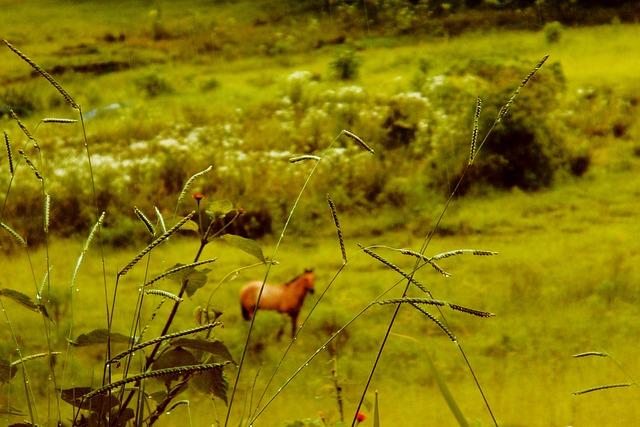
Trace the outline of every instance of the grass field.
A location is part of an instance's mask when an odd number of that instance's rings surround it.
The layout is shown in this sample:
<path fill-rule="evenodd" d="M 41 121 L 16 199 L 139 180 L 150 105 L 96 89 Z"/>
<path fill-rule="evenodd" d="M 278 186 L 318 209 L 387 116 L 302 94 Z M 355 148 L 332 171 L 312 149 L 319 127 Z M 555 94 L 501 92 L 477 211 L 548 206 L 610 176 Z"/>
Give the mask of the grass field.
<path fill-rule="evenodd" d="M 552 187 L 533 192 L 485 189 L 454 199 L 427 252 L 431 254 L 462 247 L 498 251 L 498 257 L 455 257 L 441 262 L 452 278 L 423 269 L 415 276 L 432 290 L 436 298 L 495 313 L 495 318 L 479 319 L 454 311 L 447 320 L 467 353 L 501 426 L 598 426 L 633 425 L 639 418 L 638 385 L 575 396 L 571 392 L 603 384 L 634 382 L 640 373 L 637 351 L 640 260 L 638 208 L 640 159 L 634 132 L 622 138 L 599 134 L 588 140 L 592 165 L 583 177 L 561 176 Z M 90 142 L 114 154 L 135 142 L 149 140 L 180 125 L 189 128 L 226 120 L 232 115 L 261 118 L 283 94 L 287 76 L 298 70 L 310 70 L 322 90 L 355 84 L 380 97 L 408 90 L 422 60 L 429 60 L 430 76 L 445 72 L 453 64 L 480 58 L 523 58 L 531 63 L 547 53 L 562 66 L 570 94 L 589 87 L 613 91 L 613 98 L 632 97 L 639 87 L 640 51 L 633 43 L 640 37 L 640 25 L 619 25 L 564 29 L 560 43 L 546 44 L 543 33 L 518 31 L 469 32 L 454 38 L 381 35 L 361 29 L 349 42 L 363 60 L 357 80 L 345 83 L 334 80 L 329 69 L 338 47 L 309 48 L 315 41 L 342 31 L 332 19 L 281 21 L 259 26 L 255 22 L 269 15 L 266 1 L 247 13 L 247 2 L 222 2 L 211 15 L 203 2 L 191 2 L 191 9 L 176 3 L 105 2 L 96 4 L 9 2 L 5 7 L 11 17 L 2 33 L 46 68 L 68 67 L 55 77 L 96 117 L 86 121 Z M 379 391 L 381 426 L 457 425 L 425 357 L 432 358 L 471 426 L 489 426 L 492 422 L 459 352 L 432 322 L 403 307 L 365 401 L 366 425 L 372 425 L 374 389 Z M 340 213 L 349 262 L 292 348 L 267 397 L 336 330 L 382 293 L 398 283 L 400 276 L 364 254 L 356 244 L 417 249 L 431 229 L 446 200 L 432 193 L 413 206 L 357 206 Z M 67 350 L 66 335 L 73 319 L 73 336 L 106 325 L 106 306 L 113 292 L 115 275 L 145 244 L 105 249 L 106 301 L 99 245 L 94 243 L 80 269 L 76 289 L 70 290 L 71 278 L 91 223 L 70 238 L 54 238 L 49 245 L 51 286 L 56 300 L 53 350 Z M 183 303 L 171 331 L 195 326 L 194 311 L 210 299 L 225 323 L 216 333 L 238 361 L 249 328 L 239 312 L 238 291 L 244 282 L 264 278 L 264 264 L 241 272 L 231 280 L 217 286 L 234 269 L 256 263 L 253 257 L 217 241 L 206 248 L 202 258 L 217 257 L 206 285 Z M 282 241 L 269 282 L 283 283 L 307 268 L 315 269 L 317 292 L 325 288 L 342 263 L 329 208 L 310 195 Z M 256 425 L 295 426 L 339 425 L 331 356 L 323 350 L 265 411 Z M 390 305 L 371 308 L 336 339 L 338 380 L 342 387 L 347 421 L 353 412 L 392 312 Z M 255 402 L 288 341 L 276 339 L 277 330 L 289 321 L 269 311 L 259 314 L 231 417 L 237 424 Z M 199 245 L 194 233 L 171 237 L 120 282 L 113 331 L 128 334 L 140 283 L 178 263 L 191 263 Z M 37 107 L 26 123 L 34 126 L 42 115 L 64 116 L 68 112 L 48 83 L 28 76 L 30 69 L 5 49 L 0 56 L 0 83 L 35 98 Z M 47 270 L 45 246 L 0 255 L 0 285 L 34 296 Z M 178 406 L 161 419 L 160 425 L 223 425 L 226 408 L 222 402 L 189 391 L 184 395 L 190 404 Z M 5 309 L 24 355 L 47 350 L 38 315 L 4 298 Z M 70 367 L 63 386 L 100 385 L 104 350 L 92 346 L 70 349 Z M 42 421 L 55 412 L 46 399 L 48 367 L 42 358 L 28 363 Z M 171 84 L 171 90 L 149 97 L 137 82 L 155 73 Z M 63 147 L 80 144 L 77 129 L 42 132 L 44 144 L 60 137 Z M 1 403 L 21 407 L 19 379 L 0 387 Z M 16 347 L 4 325 L 0 334 L 0 356 L 8 360 Z M 276 219 L 274 233 L 259 240 L 266 256 L 273 252 L 283 219 Z M 572 359 L 571 355 L 587 351 L 609 352 L 627 372 L 621 372 L 610 358 Z M 407 271 L 414 265 L 407 257 L 380 249 L 380 253 Z M 81 72 L 82 65 L 120 63 L 113 72 Z M 157 302 L 148 299 L 140 319 L 149 319 Z M 177 293 L 178 284 L 165 280 L 157 288 Z M 162 325 L 156 319 L 146 336 L 157 336 Z M 401 296 L 403 282 L 389 291 L 388 298 Z M 303 317 L 318 296 L 318 292 L 306 300 Z M 630 129 L 639 129 L 638 117 L 629 117 Z M 63 403 L 63 419 L 71 418 L 71 407 Z M 4 423 L 29 418 L 1 415 Z M 167 318 L 169 304 L 164 305 L 157 319 Z M 1 117 L 3 129 L 14 125 L 9 118 Z M 160 381 L 148 381 L 149 387 L 163 389 Z M 155 30 L 169 32 L 154 41 Z M 40 222 L 40 212 L 25 212 Z M 161 206 L 161 211 L 172 212 L 173 205 Z M 293 198 L 279 201 L 287 209 Z M 295 40 L 281 39 L 290 30 Z M 117 111 L 104 109 L 118 103 Z M 187 165 L 190 174 L 200 169 Z"/>
<path fill-rule="evenodd" d="M 431 284 L 436 297 L 495 312 L 497 317 L 480 321 L 461 315 L 450 316 L 503 425 L 613 425 L 621 420 L 636 420 L 635 389 L 573 397 L 570 392 L 608 382 L 626 381 L 611 362 L 571 359 L 570 355 L 589 350 L 609 351 L 632 375 L 640 369 L 632 342 L 640 331 L 634 323 L 639 295 L 633 280 L 637 277 L 638 229 L 633 198 L 640 190 L 631 178 L 638 169 L 638 162 L 627 172 L 607 175 L 607 181 L 583 182 L 532 195 L 503 193 L 484 200 L 459 200 L 444 225 L 467 230 L 459 235 L 434 239 L 431 252 L 463 247 L 497 250 L 501 255 L 487 259 L 461 258 L 442 265 L 454 275 L 446 280 L 431 272 L 420 273 L 420 281 Z M 382 422 L 401 419 L 409 425 L 419 425 L 425 417 L 440 425 L 452 425 L 452 419 L 423 358 L 426 351 L 436 360 L 469 419 L 488 424 L 480 399 L 454 347 L 428 322 L 404 309 L 373 386 L 380 390 Z M 398 279 L 395 275 L 358 252 L 355 243 L 417 247 L 420 230 L 388 232 L 378 236 L 353 236 L 351 224 L 357 224 L 357 218 L 343 218 L 345 236 L 352 261 L 296 345 L 296 350 L 283 372 L 289 372 L 327 337 L 332 326 L 340 325 Z M 272 426 L 287 419 L 316 418 L 319 411 L 335 418 L 328 356 L 322 355 L 267 412 L 263 422 Z M 339 367 L 344 383 L 347 408 L 358 393 L 390 311 L 377 308 L 353 325 L 339 351 Z M 327 228 L 319 237 L 286 239 L 273 274 L 274 281 L 285 281 L 309 265 L 317 271 L 317 288 L 322 289 L 340 265 L 338 244 Z M 77 333 L 104 325 L 100 264 L 94 249 L 79 279 L 75 313 Z M 240 316 L 237 294 L 242 282 L 261 277 L 262 268 L 241 273 L 237 279 L 223 285 L 213 296 L 214 306 L 224 312 L 225 329 L 220 334 L 235 355 L 239 353 L 246 327 Z M 214 246 L 204 256 L 219 256 L 207 287 L 200 290 L 185 305 L 177 328 L 192 326 L 190 311 L 205 303 L 216 282 L 235 266 L 252 264 L 251 259 L 225 247 Z M 262 349 L 249 357 L 250 371 L 262 366 L 266 372 L 285 345 L 275 340 L 275 331 L 283 322 L 276 314 L 266 313 L 258 324 L 255 346 Z M 66 289 L 81 243 L 77 241 L 59 241 L 52 245 L 52 286 Z M 171 241 L 151 260 L 150 273 L 162 271 L 177 262 L 186 262 L 195 250 L 195 240 L 184 238 Z M 142 268 L 121 285 L 116 331 L 126 332 L 137 285 L 142 279 Z M 2 271 L 22 271 L 5 284 L 22 290 L 31 280 L 23 257 L 2 259 Z M 136 251 L 110 251 L 106 253 L 110 278 Z M 208 421 L 211 403 L 192 404 L 195 426 Z M 34 321 L 34 315 L 9 306 L 14 325 L 27 325 Z M 88 371 L 77 372 L 77 382 L 88 381 Z M 28 334 L 20 334 L 26 345 L 37 347 Z M 81 348 L 73 353 L 80 361 L 87 357 Z M 31 255 L 34 260 L 43 259 L 41 252 Z M 159 288 L 175 291 L 168 282 Z M 43 266 L 35 264 L 36 271 L 43 272 Z M 288 399 L 297 399 L 292 407 Z"/>

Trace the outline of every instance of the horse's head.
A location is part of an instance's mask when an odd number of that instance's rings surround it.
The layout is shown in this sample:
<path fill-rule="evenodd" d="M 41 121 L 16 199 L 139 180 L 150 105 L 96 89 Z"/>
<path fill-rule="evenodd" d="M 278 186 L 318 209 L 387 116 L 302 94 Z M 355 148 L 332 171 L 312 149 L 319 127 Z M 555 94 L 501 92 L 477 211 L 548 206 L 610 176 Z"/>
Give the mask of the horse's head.
<path fill-rule="evenodd" d="M 304 273 L 303 273 L 301 278 L 303 279 L 305 284 L 305 288 L 309 293 L 313 294 L 314 292 L 314 284 L 315 276 L 312 269 L 305 269 Z"/>

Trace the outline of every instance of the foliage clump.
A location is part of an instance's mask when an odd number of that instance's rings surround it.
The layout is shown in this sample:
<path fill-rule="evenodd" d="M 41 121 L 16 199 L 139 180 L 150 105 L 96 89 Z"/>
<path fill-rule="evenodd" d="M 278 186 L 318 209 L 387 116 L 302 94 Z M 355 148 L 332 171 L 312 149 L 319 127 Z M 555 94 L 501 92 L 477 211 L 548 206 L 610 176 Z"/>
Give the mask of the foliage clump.
<path fill-rule="evenodd" d="M 564 78 L 560 69 L 555 72 L 545 72 L 537 74 L 535 84 L 520 95 L 519 108 L 510 111 L 496 123 L 492 136 L 482 148 L 483 152 L 471 170 L 472 178 L 466 182 L 476 185 L 485 183 L 494 187 L 507 189 L 515 187 L 525 190 L 535 190 L 550 186 L 558 172 L 568 168 L 574 155 L 574 150 L 566 139 L 564 125 L 556 118 L 561 108 L 561 95 L 564 91 Z M 463 66 L 454 68 L 445 76 L 441 91 L 455 91 L 444 97 L 455 106 L 460 106 L 458 101 L 465 98 L 469 99 L 476 93 L 483 93 L 484 111 L 480 121 L 480 135 L 484 134 L 493 125 L 499 110 L 514 89 L 513 81 L 517 81 L 517 76 L 526 74 L 527 65 L 519 62 L 508 63 L 492 60 L 471 61 Z M 451 177 L 461 174 L 467 162 L 466 146 L 469 136 L 457 129 L 465 129 L 463 123 L 469 123 L 474 112 L 471 108 L 467 108 L 467 113 L 453 120 L 463 120 L 441 140 L 430 153 L 431 168 L 433 172 L 433 184 L 447 187 Z M 475 89 L 467 89 L 471 86 L 463 83 L 473 81 Z"/>
<path fill-rule="evenodd" d="M 556 20 L 545 25 L 544 29 L 543 29 L 546 41 L 551 44 L 558 43 L 561 39 L 563 28 L 562 24 Z"/>
<path fill-rule="evenodd" d="M 173 93 L 174 89 L 168 80 L 154 73 L 141 76 L 134 81 L 136 87 L 142 91 L 147 97 L 152 98 L 162 95 Z"/>
<path fill-rule="evenodd" d="M 331 67 L 336 78 L 340 80 L 354 80 L 358 75 L 361 59 L 353 49 L 345 49 L 340 51 L 339 51 L 331 64 Z"/>

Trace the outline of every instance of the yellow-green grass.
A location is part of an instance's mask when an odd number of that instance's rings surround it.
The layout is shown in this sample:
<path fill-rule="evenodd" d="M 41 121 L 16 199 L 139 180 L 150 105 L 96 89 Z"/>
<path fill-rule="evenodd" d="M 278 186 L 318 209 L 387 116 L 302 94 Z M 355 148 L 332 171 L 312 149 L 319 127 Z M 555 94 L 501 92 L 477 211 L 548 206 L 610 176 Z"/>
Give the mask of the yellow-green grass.
<path fill-rule="evenodd" d="M 572 360 L 569 355 L 588 350 L 608 351 L 634 376 L 640 368 L 634 341 L 639 332 L 635 319 L 640 296 L 634 285 L 640 275 L 635 200 L 640 188 L 632 179 L 638 169 L 636 161 L 627 172 L 608 173 L 605 178 L 570 183 L 536 194 L 500 193 L 485 199 L 458 199 L 443 226 L 459 234 L 434 238 L 429 253 L 463 247 L 497 250 L 500 256 L 487 258 L 462 257 L 443 261 L 442 266 L 454 275 L 447 279 L 426 270 L 416 276 L 440 298 L 496 313 L 496 318 L 476 319 L 455 312 L 447 317 L 465 348 L 503 425 L 607 424 L 632 421 L 640 415 L 635 404 L 638 388 L 604 391 L 574 398 L 570 392 L 596 385 L 628 381 L 608 359 Z M 426 418 L 441 426 L 455 423 L 437 389 L 422 354 L 428 350 L 443 373 L 467 418 L 490 424 L 478 394 L 454 346 L 429 321 L 404 308 L 371 389 L 380 390 L 383 422 L 401 420 L 408 425 L 418 425 Z M 366 237 L 357 217 L 345 217 L 343 223 L 350 263 L 300 338 L 277 380 L 277 385 L 326 338 L 331 324 L 341 325 L 398 278 L 356 249 L 355 242 L 418 248 L 421 234 L 429 229 L 430 217 L 416 223 L 413 232 L 398 230 Z M 327 353 L 323 353 L 275 402 L 264 415 L 263 425 L 275 425 L 286 420 L 317 417 L 320 410 L 335 421 L 336 412 Z M 348 338 L 339 348 L 339 369 L 348 409 L 353 408 L 390 313 L 388 308 L 374 308 L 348 330 Z M 316 237 L 286 237 L 272 274 L 273 282 L 286 281 L 307 266 L 316 269 L 318 290 L 324 287 L 341 262 L 338 245 L 329 226 Z M 75 334 L 105 325 L 101 269 L 95 244 L 79 276 L 75 302 Z M 277 329 L 287 321 L 270 312 L 260 314 L 235 415 L 239 417 L 256 369 L 262 367 L 258 391 L 285 344 L 274 339 Z M 224 312 L 225 328 L 217 333 L 238 357 L 248 325 L 241 319 L 237 294 L 243 281 L 262 278 L 263 268 L 242 272 L 237 279 L 223 285 L 212 299 L 214 306 Z M 218 256 L 207 286 L 183 303 L 175 329 L 193 326 L 193 308 L 205 303 L 216 283 L 231 269 L 254 262 L 250 257 L 217 243 L 206 250 L 204 257 Z M 52 242 L 52 287 L 64 293 L 83 242 L 78 239 Z M 5 301 L 25 354 L 43 351 L 44 340 L 40 336 L 37 315 Z M 188 263 L 196 250 L 196 240 L 186 236 L 173 239 L 152 254 L 150 274 L 158 273 L 178 262 Z M 127 333 L 136 291 L 144 276 L 144 261 L 121 281 L 114 330 Z M 21 254 L 1 258 L 2 284 L 32 294 L 34 288 L 26 259 Z M 86 385 L 92 372 L 96 382 L 101 374 L 101 349 L 73 349 L 73 355 L 81 370 L 74 371 L 75 385 Z M 106 250 L 108 285 L 111 293 L 114 273 L 135 255 L 136 250 Z M 196 425 L 212 422 L 212 403 L 194 394 L 191 409 Z M 44 273 L 42 248 L 32 254 L 38 279 Z M 32 382 L 44 381 L 45 368 L 32 361 Z M 396 254 L 384 253 L 397 264 L 409 269 L 412 261 Z M 4 352 L 13 349 L 5 328 L 3 332 Z M 164 420 L 170 426 L 184 408 Z M 157 288 L 175 290 L 170 282 L 161 282 Z M 68 327 L 68 312 L 57 326 Z M 264 241 L 265 253 L 270 253 L 272 242 Z M 147 306 L 143 319 L 149 316 L 151 304 Z M 14 385 L 12 393 L 19 394 L 19 387 Z M 307 300 L 307 309 L 317 294 Z M 53 349 L 65 346 L 63 339 Z M 216 402 L 219 415 L 224 407 Z"/>

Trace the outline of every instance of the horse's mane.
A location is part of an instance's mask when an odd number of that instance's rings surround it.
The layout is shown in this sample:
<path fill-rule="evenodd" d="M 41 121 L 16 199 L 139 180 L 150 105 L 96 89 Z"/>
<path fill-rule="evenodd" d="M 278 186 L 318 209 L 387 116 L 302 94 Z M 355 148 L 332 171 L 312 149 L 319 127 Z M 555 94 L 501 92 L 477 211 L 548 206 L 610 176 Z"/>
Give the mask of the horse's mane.
<path fill-rule="evenodd" d="M 312 272 L 312 270 L 306 269 L 304 272 L 294 277 L 294 278 L 287 282 L 282 285 L 284 286 L 288 286 L 293 283 L 297 281 L 298 279 L 304 275 Z"/>
<path fill-rule="evenodd" d="M 301 273 L 303 274 L 300 274 L 289 281 L 283 284 L 283 286 L 288 286 L 293 283 L 297 281 L 301 276 L 305 274 L 306 273 Z"/>

